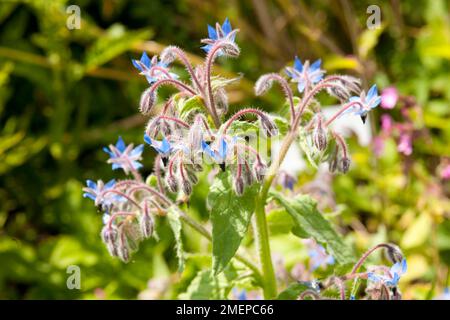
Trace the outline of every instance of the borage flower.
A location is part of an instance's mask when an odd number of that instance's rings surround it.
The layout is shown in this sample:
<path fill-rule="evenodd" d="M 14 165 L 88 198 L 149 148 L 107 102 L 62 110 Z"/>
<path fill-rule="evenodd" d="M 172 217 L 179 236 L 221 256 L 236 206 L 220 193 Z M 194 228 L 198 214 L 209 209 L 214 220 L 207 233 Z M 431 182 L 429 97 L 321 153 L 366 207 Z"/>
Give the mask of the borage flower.
<path fill-rule="evenodd" d="M 113 179 L 105 184 L 102 180 L 98 180 L 96 184 L 93 180 L 87 180 L 86 183 L 87 187 L 83 188 L 84 194 L 83 192 L 83 197 L 88 198 L 94 201 L 96 206 L 100 205 L 105 207 L 109 207 L 115 201 L 120 199 L 120 196 L 115 195 L 111 194 L 108 196 L 104 196 L 104 192 L 113 188 L 117 182 Z"/>
<path fill-rule="evenodd" d="M 228 147 L 228 145 L 224 138 L 221 138 L 218 144 L 218 148 L 214 149 L 206 142 L 202 140 L 202 147 L 203 151 L 215 161 L 219 165 L 223 172 L 224 170 L 225 172 L 225 166 L 226 166 L 225 162 L 227 157 Z"/>
<path fill-rule="evenodd" d="M 153 139 L 151 139 L 149 135 L 145 134 L 144 137 L 144 141 L 149 145 L 155 149 L 161 156 L 161 158 L 165 166 L 167 163 L 168 157 L 173 150 L 173 147 L 168 140 L 164 137 L 161 142 Z"/>
<path fill-rule="evenodd" d="M 169 72 L 168 63 L 163 62 L 158 60 L 158 56 L 153 56 L 151 60 L 146 53 L 145 51 L 139 60 L 132 59 L 132 62 L 136 69 L 139 70 L 141 75 L 145 75 L 148 82 L 150 84 L 162 79 L 176 79 L 179 77 L 176 74 Z"/>
<path fill-rule="evenodd" d="M 120 168 L 123 169 L 126 174 L 137 170 L 142 167 L 142 164 L 138 161 L 142 160 L 143 144 L 136 146 L 138 147 L 132 148 L 134 147 L 133 143 L 127 146 L 121 137 L 119 136 L 118 140 L 116 145 L 110 145 L 109 148 L 105 147 L 104 146 L 103 151 L 110 155 L 110 157 L 107 162 L 112 164 L 112 169 L 115 170 Z"/>
<path fill-rule="evenodd" d="M 230 23 L 228 18 L 226 18 L 222 26 L 218 23 L 216 23 L 216 27 L 214 28 L 208 24 L 208 38 L 201 40 L 201 43 L 207 44 L 205 46 L 201 47 L 206 53 L 210 53 L 209 52 L 217 41 L 223 41 L 221 40 L 229 41 L 233 43 L 235 42 L 236 33 L 240 30 L 236 29 L 233 30 Z M 217 55 L 219 56 L 222 55 L 221 49 Z"/>
<path fill-rule="evenodd" d="M 395 287 L 397 286 L 400 279 L 402 275 L 406 273 L 407 269 L 407 264 L 406 259 L 402 259 L 402 261 L 395 263 L 390 269 L 388 273 L 388 275 L 382 275 L 371 272 L 368 273 L 368 279 L 373 282 L 376 283 L 382 283 L 386 285 L 386 286 Z"/>
<path fill-rule="evenodd" d="M 309 87 L 318 82 L 322 79 L 325 72 L 324 70 L 320 69 L 321 64 L 321 60 L 316 60 L 311 66 L 308 60 L 303 64 L 299 58 L 295 56 L 294 67 L 286 67 L 285 71 L 292 80 L 290 81 L 297 83 L 298 92 L 302 93 L 306 87 Z"/>
<path fill-rule="evenodd" d="M 349 99 L 350 102 L 357 102 L 359 103 L 354 105 L 342 114 L 351 113 L 355 115 L 359 115 L 364 123 L 365 123 L 367 116 L 368 112 L 373 109 L 377 107 L 381 102 L 381 98 L 378 94 L 377 86 L 373 85 L 367 93 L 363 91 L 361 92 L 360 96 L 354 96 Z"/>

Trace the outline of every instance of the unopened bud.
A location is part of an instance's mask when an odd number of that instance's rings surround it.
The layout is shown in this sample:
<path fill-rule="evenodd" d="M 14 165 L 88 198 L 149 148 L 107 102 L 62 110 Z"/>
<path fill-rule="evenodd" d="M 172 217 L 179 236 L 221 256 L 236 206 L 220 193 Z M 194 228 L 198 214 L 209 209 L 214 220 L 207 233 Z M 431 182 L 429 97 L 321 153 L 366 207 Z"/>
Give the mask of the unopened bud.
<path fill-rule="evenodd" d="M 332 174 L 333 173 L 337 170 L 339 159 L 339 146 L 336 146 L 334 151 L 332 155 L 330 156 L 329 163 L 329 170 Z"/>
<path fill-rule="evenodd" d="M 176 178 L 172 175 L 169 174 L 165 180 L 167 185 L 170 192 L 174 193 L 178 192 L 178 184 Z"/>
<path fill-rule="evenodd" d="M 254 180 L 254 178 L 249 166 L 247 162 L 246 161 L 244 168 L 245 168 L 243 173 L 244 173 L 245 184 L 248 185 L 252 185 Z"/>
<path fill-rule="evenodd" d="M 189 179 L 182 179 L 181 184 L 182 190 L 185 195 L 188 196 L 192 193 L 192 185 Z"/>
<path fill-rule="evenodd" d="M 340 159 L 339 164 L 339 170 L 343 173 L 347 173 L 350 167 L 351 161 L 347 156 L 344 156 Z"/>
<path fill-rule="evenodd" d="M 176 58 L 176 54 L 175 51 L 180 49 L 174 46 L 168 46 L 161 52 L 160 57 L 160 61 L 164 63 L 169 64 L 173 62 Z"/>
<path fill-rule="evenodd" d="M 265 164 L 259 161 L 256 161 L 253 168 L 255 176 L 258 182 L 262 182 L 264 179 L 267 167 Z"/>
<path fill-rule="evenodd" d="M 260 96 L 264 94 L 272 87 L 273 83 L 273 81 L 270 74 L 269 74 L 261 76 L 257 81 L 256 81 L 254 89 L 257 96 Z"/>
<path fill-rule="evenodd" d="M 276 136 L 278 133 L 278 129 L 274 122 L 269 116 L 266 115 L 261 117 L 261 125 L 266 136 L 269 137 Z"/>
<path fill-rule="evenodd" d="M 152 88 L 148 88 L 143 92 L 141 96 L 140 101 L 139 109 L 141 113 L 145 115 L 149 114 L 154 105 L 156 101 L 156 94 L 155 90 L 152 90 Z"/>
<path fill-rule="evenodd" d="M 314 144 L 317 149 L 322 151 L 326 149 L 327 145 L 327 136 L 325 128 L 324 129 L 322 118 L 319 116 L 317 120 L 317 123 L 314 129 L 313 134 L 313 140 Z"/>
<path fill-rule="evenodd" d="M 154 224 L 151 215 L 147 214 L 143 214 L 140 219 L 140 222 L 139 220 L 142 235 L 146 238 L 148 238 L 152 236 Z"/>
<path fill-rule="evenodd" d="M 351 92 L 339 82 L 336 82 L 334 86 L 330 87 L 327 88 L 327 90 L 328 94 L 337 98 L 341 101 L 346 101 L 350 98 L 351 94 Z"/>
<path fill-rule="evenodd" d="M 217 89 L 214 95 L 214 100 L 216 104 L 217 110 L 218 111 L 220 115 L 226 114 L 228 111 L 228 97 L 225 90 L 222 88 L 218 88 L 220 89 Z"/>
<path fill-rule="evenodd" d="M 237 195 L 240 196 L 244 193 L 244 181 L 242 177 L 243 176 L 237 176 L 234 180 L 234 188 Z"/>
<path fill-rule="evenodd" d="M 389 260 L 393 263 L 397 263 L 401 262 L 404 258 L 404 256 L 400 248 L 396 245 L 392 244 L 388 244 L 388 247 L 386 251 L 386 255 Z"/>
<path fill-rule="evenodd" d="M 227 56 L 232 57 L 238 57 L 240 53 L 240 50 L 236 43 L 232 41 L 222 41 L 221 47 L 221 51 Z"/>

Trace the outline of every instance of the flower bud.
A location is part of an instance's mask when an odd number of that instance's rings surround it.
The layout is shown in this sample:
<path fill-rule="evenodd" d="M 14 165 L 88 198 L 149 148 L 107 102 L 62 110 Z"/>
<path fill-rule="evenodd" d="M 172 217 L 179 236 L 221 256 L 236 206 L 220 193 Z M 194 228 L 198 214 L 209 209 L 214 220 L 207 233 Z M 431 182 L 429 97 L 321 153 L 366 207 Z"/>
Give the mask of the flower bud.
<path fill-rule="evenodd" d="M 123 262 L 128 263 L 130 259 L 130 250 L 128 246 L 128 243 L 126 239 L 122 239 L 124 240 L 119 241 L 118 252 L 118 256 Z"/>
<path fill-rule="evenodd" d="M 182 190 L 185 195 L 188 196 L 192 193 L 192 186 L 191 182 L 187 179 L 182 179 L 181 184 Z"/>
<path fill-rule="evenodd" d="M 141 113 L 145 115 L 149 114 L 154 105 L 156 101 L 156 92 L 150 87 L 143 92 L 140 99 L 139 109 Z"/>
<path fill-rule="evenodd" d="M 145 238 L 149 238 L 151 237 L 153 233 L 154 223 L 152 218 L 150 214 L 146 213 L 141 215 L 139 223 L 141 232 L 144 237 Z"/>
<path fill-rule="evenodd" d="M 170 192 L 174 193 L 178 192 L 178 184 L 176 179 L 173 175 L 169 174 L 165 180 L 167 185 Z"/>
<path fill-rule="evenodd" d="M 324 129 L 322 118 L 319 116 L 317 120 L 317 123 L 314 129 L 313 134 L 313 142 L 315 146 L 317 149 L 322 151 L 326 149 L 327 145 L 327 136 L 325 128 Z"/>
<path fill-rule="evenodd" d="M 337 170 L 339 159 L 339 146 L 336 146 L 334 151 L 329 160 L 329 170 L 332 174 L 333 173 Z"/>
<path fill-rule="evenodd" d="M 249 166 L 247 162 L 245 162 L 244 169 L 243 174 L 244 172 L 244 181 L 246 185 L 251 185 L 253 184 L 254 178 Z"/>
<path fill-rule="evenodd" d="M 404 258 L 404 256 L 400 248 L 396 245 L 392 244 L 388 244 L 388 247 L 386 251 L 387 258 L 393 263 L 397 263 L 401 262 Z"/>
<path fill-rule="evenodd" d="M 256 95 L 259 96 L 263 95 L 264 94 L 272 87 L 273 83 L 273 81 L 270 75 L 269 74 L 261 76 L 257 81 L 256 81 L 254 89 Z"/>
<path fill-rule="evenodd" d="M 234 181 L 234 188 L 237 195 L 240 196 L 244 193 L 244 181 L 242 177 L 243 176 L 236 176 L 235 180 Z"/>
<path fill-rule="evenodd" d="M 278 129 L 274 122 L 269 116 L 265 115 L 260 118 L 261 120 L 261 125 L 265 134 L 267 137 L 271 137 L 277 135 L 278 133 Z"/>
<path fill-rule="evenodd" d="M 222 41 L 221 46 L 221 50 L 224 54 L 225 55 L 231 57 L 238 57 L 240 53 L 240 50 L 236 43 L 232 41 Z"/>
<path fill-rule="evenodd" d="M 214 94 L 214 100 L 216 104 L 217 110 L 221 116 L 227 113 L 228 111 L 228 97 L 225 90 L 222 88 L 220 88 L 216 90 Z"/>
<path fill-rule="evenodd" d="M 195 173 L 192 169 L 187 169 L 186 171 L 188 178 L 193 185 L 197 184 L 198 182 L 198 178 Z"/>
<path fill-rule="evenodd" d="M 262 182 L 264 179 L 267 167 L 265 164 L 259 161 L 256 161 L 253 167 L 254 172 L 256 179 L 258 182 Z"/>
<path fill-rule="evenodd" d="M 351 161 L 348 157 L 344 155 L 340 160 L 339 163 L 339 170 L 343 173 L 347 173 L 350 167 Z"/>
<path fill-rule="evenodd" d="M 175 46 L 168 46 L 161 52 L 160 57 L 160 61 L 166 64 L 170 64 L 171 63 L 176 59 L 176 55 L 175 51 L 180 49 Z"/>
<path fill-rule="evenodd" d="M 346 101 L 350 98 L 351 94 L 351 92 L 345 87 L 340 83 L 338 82 L 336 83 L 335 83 L 333 87 L 328 87 L 327 90 L 328 94 L 339 99 L 341 101 Z"/>

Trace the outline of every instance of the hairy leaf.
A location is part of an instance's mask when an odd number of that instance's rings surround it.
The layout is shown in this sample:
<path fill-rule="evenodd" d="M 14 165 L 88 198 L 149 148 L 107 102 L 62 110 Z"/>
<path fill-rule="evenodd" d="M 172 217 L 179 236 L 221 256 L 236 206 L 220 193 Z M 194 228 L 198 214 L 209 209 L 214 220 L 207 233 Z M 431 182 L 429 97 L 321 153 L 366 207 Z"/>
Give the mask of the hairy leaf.
<path fill-rule="evenodd" d="M 182 236 L 182 225 L 179 214 L 177 209 L 171 207 L 168 211 L 167 216 L 169 224 L 174 234 L 175 241 L 176 253 L 178 259 L 178 263 L 179 271 L 183 271 L 185 263 L 184 251 L 183 247 Z"/>
<path fill-rule="evenodd" d="M 247 231 L 254 208 L 254 201 L 259 185 L 255 184 L 247 188 L 242 196 L 237 196 L 233 190 L 228 172 L 222 172 L 216 176 L 206 200 L 211 211 L 212 232 L 213 242 L 213 270 L 214 274 L 221 272 L 227 265 L 238 249 L 241 242 Z"/>
<path fill-rule="evenodd" d="M 278 295 L 277 300 L 296 300 L 303 291 L 311 289 L 311 288 L 304 284 L 298 283 L 292 283 L 283 291 Z"/>
<path fill-rule="evenodd" d="M 343 265 L 354 262 L 355 258 L 352 251 L 344 242 L 340 235 L 334 230 L 329 221 L 324 218 L 317 208 L 317 202 L 307 195 L 299 195 L 292 199 L 287 199 L 280 193 L 273 191 L 270 194 L 284 207 L 294 220 L 295 226 L 293 229 L 294 234 L 303 238 L 306 237 L 312 237 L 319 243 L 326 247 L 327 251 L 334 257 L 339 264 Z"/>

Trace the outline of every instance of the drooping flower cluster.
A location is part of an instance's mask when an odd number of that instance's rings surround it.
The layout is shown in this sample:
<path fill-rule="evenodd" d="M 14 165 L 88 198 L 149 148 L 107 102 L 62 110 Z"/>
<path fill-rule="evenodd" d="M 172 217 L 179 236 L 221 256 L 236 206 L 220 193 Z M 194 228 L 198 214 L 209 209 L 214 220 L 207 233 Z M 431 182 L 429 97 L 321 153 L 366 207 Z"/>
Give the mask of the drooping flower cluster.
<path fill-rule="evenodd" d="M 113 170 L 121 169 L 127 177 L 123 180 L 95 183 L 89 180 L 85 189 L 85 196 L 93 200 L 104 213 L 101 237 L 111 255 L 128 262 L 142 240 L 154 236 L 155 220 L 162 216 L 183 218 L 187 216 L 179 209 L 178 204 L 188 201 L 199 179 L 199 172 L 213 168 L 212 172 L 224 171 L 231 181 L 236 197 L 242 196 L 250 186 L 257 186 L 261 182 L 267 182 L 267 171 L 273 177 L 279 173 L 277 164 L 282 162 L 287 151 L 292 143 L 299 143 L 310 162 L 316 166 L 327 161 L 331 172 L 339 171 L 345 173 L 350 169 L 350 155 L 345 140 L 332 127 L 333 121 L 344 114 L 359 115 L 364 123 L 368 113 L 380 103 L 376 86 L 372 86 L 367 93 L 360 88 L 360 81 L 354 77 L 343 75 L 326 76 L 319 60 L 311 64 L 296 58 L 293 67 L 285 68 L 289 79 L 274 73 L 264 75 L 255 83 L 255 94 L 260 95 L 269 90 L 274 82 L 280 84 L 286 96 L 290 113 L 290 118 L 275 117 L 257 108 L 245 108 L 228 115 L 228 100 L 225 87 L 234 80 L 211 75 L 213 66 L 218 57 L 237 57 L 241 53 L 236 41 L 237 28 L 233 30 L 227 18 L 222 25 L 208 26 L 208 38 L 201 41 L 206 55 L 203 63 L 193 67 L 184 51 L 175 46 L 166 47 L 160 55 L 150 58 L 144 52 L 139 60 L 132 60 L 132 64 L 147 80 L 149 87 L 142 93 L 139 104 L 140 112 L 150 117 L 143 133 L 143 144 L 128 146 L 120 136 L 116 144 L 104 148 Z M 277 136 L 283 132 L 284 143 L 278 160 L 271 162 L 270 153 L 263 154 L 260 147 L 250 143 L 250 136 L 254 133 L 256 142 L 267 141 Z M 327 120 L 315 98 L 322 90 L 339 100 L 342 106 L 338 112 Z M 155 153 L 153 173 L 148 177 L 143 177 L 141 173 L 145 148 Z M 334 262 L 319 246 L 311 256 L 312 268 Z M 187 69 L 190 78 L 186 81 L 171 71 L 170 65 L 177 60 Z M 158 89 L 163 86 L 171 86 L 178 90 L 157 107 L 159 100 Z M 299 97 L 294 96 L 289 80 L 296 85 Z M 341 280 L 334 277 L 331 283 L 341 287 Z M 293 180 L 284 179 L 288 187 L 293 188 Z"/>

